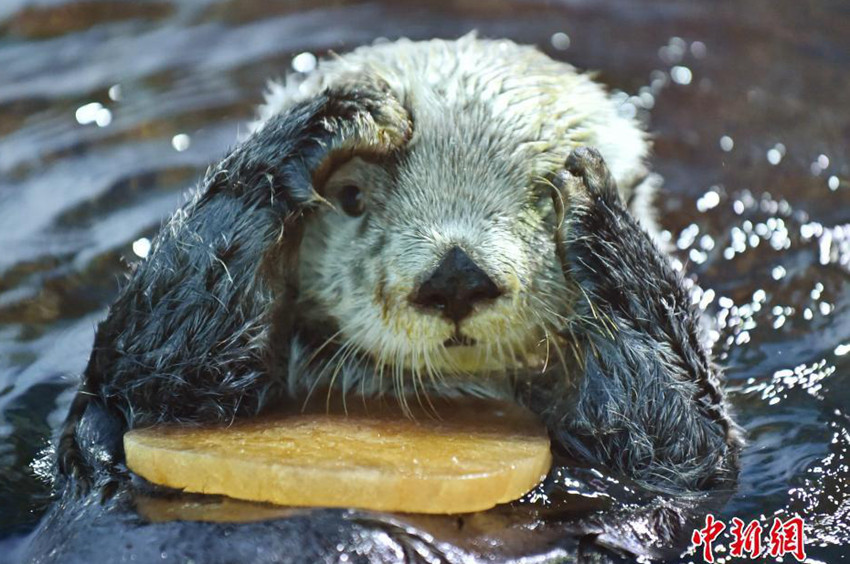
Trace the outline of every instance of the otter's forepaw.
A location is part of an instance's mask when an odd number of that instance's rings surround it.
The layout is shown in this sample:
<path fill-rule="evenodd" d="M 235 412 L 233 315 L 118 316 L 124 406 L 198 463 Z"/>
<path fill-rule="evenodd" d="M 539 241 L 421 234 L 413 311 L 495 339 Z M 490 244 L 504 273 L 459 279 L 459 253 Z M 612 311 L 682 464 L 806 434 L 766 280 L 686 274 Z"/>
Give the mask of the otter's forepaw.
<path fill-rule="evenodd" d="M 572 151 L 567 158 L 564 166 L 565 170 L 561 175 L 561 184 L 566 187 L 566 197 L 568 201 L 600 198 L 609 203 L 620 202 L 620 198 L 616 183 L 599 151 L 589 147 L 579 147 Z"/>
<path fill-rule="evenodd" d="M 60 448 L 57 462 L 58 470 L 60 475 L 72 489 L 75 496 L 82 497 L 90 491 L 92 486 L 92 473 L 90 468 L 76 444 L 72 447 Z"/>
<path fill-rule="evenodd" d="M 326 116 L 332 121 L 337 133 L 334 140 L 335 148 L 370 152 L 368 151 L 388 152 L 401 147 L 411 138 L 413 128 L 409 114 L 392 92 L 388 84 L 380 78 L 367 75 L 360 75 L 326 91 L 328 102 Z"/>
<path fill-rule="evenodd" d="M 610 231 L 620 229 L 623 224 L 622 218 L 628 217 L 618 191 L 616 183 L 600 153 L 595 149 L 588 147 L 578 147 L 568 156 L 563 169 L 552 178 L 553 191 L 553 202 L 558 220 L 558 227 L 555 232 L 556 255 L 568 279 L 575 270 L 575 259 L 589 246 L 598 246 L 606 242 L 617 241 L 617 236 Z"/>
<path fill-rule="evenodd" d="M 261 202 L 284 203 L 287 212 L 319 203 L 323 200 L 316 190 L 336 165 L 355 156 L 374 156 L 385 155 L 403 146 L 412 136 L 412 125 L 409 115 L 384 81 L 360 74 L 311 98 L 302 101 L 283 112 L 274 116 L 207 175 L 206 182 L 208 197 L 226 189 L 259 197 Z"/>

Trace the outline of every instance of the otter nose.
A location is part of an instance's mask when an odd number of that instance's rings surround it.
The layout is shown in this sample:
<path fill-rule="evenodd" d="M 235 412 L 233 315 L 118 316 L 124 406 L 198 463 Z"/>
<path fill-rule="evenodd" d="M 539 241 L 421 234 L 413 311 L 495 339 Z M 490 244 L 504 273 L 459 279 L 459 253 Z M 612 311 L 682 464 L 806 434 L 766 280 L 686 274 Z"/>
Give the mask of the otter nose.
<path fill-rule="evenodd" d="M 454 246 L 446 253 L 433 273 L 424 281 L 410 298 L 411 302 L 421 307 L 440 312 L 443 316 L 456 323 L 468 316 L 477 302 L 494 299 L 503 293 L 489 276 L 459 247 Z"/>

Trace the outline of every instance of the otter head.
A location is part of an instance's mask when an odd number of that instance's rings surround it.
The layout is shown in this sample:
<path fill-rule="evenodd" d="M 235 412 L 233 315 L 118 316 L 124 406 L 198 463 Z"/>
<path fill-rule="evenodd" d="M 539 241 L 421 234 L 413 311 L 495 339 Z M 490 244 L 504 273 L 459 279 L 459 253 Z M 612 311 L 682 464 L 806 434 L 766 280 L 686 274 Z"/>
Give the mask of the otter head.
<path fill-rule="evenodd" d="M 414 137 L 402 152 L 370 162 L 357 157 L 339 168 L 324 185 L 323 196 L 335 205 L 307 222 L 300 257 L 300 286 L 302 297 L 334 322 L 344 340 L 371 356 L 378 364 L 439 372 L 475 372 L 502 369 L 540 355 L 542 342 L 566 311 L 568 293 L 553 257 L 554 213 L 545 180 L 535 178 L 518 156 L 507 150 L 507 139 L 487 138 L 478 119 L 460 114 L 439 116 L 441 123 L 414 111 Z"/>
<path fill-rule="evenodd" d="M 336 361 L 355 356 L 369 358 L 376 366 L 431 375 L 488 373 L 540 362 L 547 358 L 549 339 L 566 326 L 572 295 L 555 258 L 555 213 L 547 177 L 560 168 L 571 148 L 584 143 L 600 148 L 621 186 L 632 186 L 641 169 L 647 142 L 633 122 L 619 116 L 605 92 L 590 79 L 534 50 L 505 41 L 487 42 L 468 36 L 457 41 L 405 42 L 362 48 L 338 59 L 322 62 L 313 74 L 273 87 L 260 118 L 268 118 L 297 101 L 365 73 L 381 78 L 410 115 L 414 133 L 404 148 L 390 154 L 354 158 L 338 166 L 317 189 L 332 206 L 318 212 L 306 221 L 299 262 L 300 311 L 309 324 L 326 327 L 343 346 Z"/>

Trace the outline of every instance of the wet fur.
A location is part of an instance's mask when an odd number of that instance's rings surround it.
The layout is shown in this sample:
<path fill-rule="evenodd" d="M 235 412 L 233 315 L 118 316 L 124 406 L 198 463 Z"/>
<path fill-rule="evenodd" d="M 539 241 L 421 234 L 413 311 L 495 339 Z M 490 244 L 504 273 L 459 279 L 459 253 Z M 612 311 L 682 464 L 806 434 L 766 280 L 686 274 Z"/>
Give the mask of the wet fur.
<path fill-rule="evenodd" d="M 97 332 L 92 353 L 58 443 L 60 473 L 75 477 L 81 486 L 92 480 L 97 461 L 78 447 L 77 424 L 91 404 L 99 404 L 121 420 L 125 428 L 165 421 L 190 423 L 231 420 L 239 414 L 254 414 L 285 391 L 281 385 L 289 348 L 271 345 L 286 342 L 293 322 L 291 303 L 296 293 L 293 263 L 297 259 L 302 217 L 324 201 L 313 188 L 314 175 L 335 158 L 350 157 L 351 151 L 385 150 L 409 134 L 409 124 L 399 105 L 376 85 L 362 86 L 355 82 L 349 88 L 326 92 L 274 118 L 264 128 L 207 173 L 203 189 L 168 221 L 155 241 L 148 258 L 137 265 Z M 375 124 L 392 121 L 393 131 Z"/>
<path fill-rule="evenodd" d="M 60 485 L 83 489 L 124 477 L 119 436 L 127 428 L 163 421 L 210 422 L 250 416 L 286 397 L 294 372 L 330 334 L 315 334 L 315 324 L 295 332 L 299 280 L 296 274 L 305 222 L 327 204 L 315 189 L 339 161 L 355 156 L 382 158 L 397 151 L 409 137 L 412 124 L 391 91 L 381 80 L 358 80 L 345 87 L 334 86 L 277 113 L 206 176 L 202 190 L 164 226 L 147 259 L 138 265 L 98 330 L 91 358 L 58 443 Z M 696 317 L 679 276 L 623 204 L 614 181 L 598 152 L 576 149 L 567 161 L 566 171 L 550 179 L 563 223 L 552 234 L 552 264 L 562 273 L 575 310 L 551 344 L 563 348 L 544 374 L 518 378 L 511 393 L 543 416 L 557 446 L 578 460 L 604 466 L 656 491 L 685 493 L 732 486 L 736 473 L 740 436 L 728 413 L 716 371 L 702 345 Z"/>
<path fill-rule="evenodd" d="M 583 297 L 575 305 L 575 314 L 566 332 L 579 349 L 583 375 L 574 386 L 558 386 L 558 401 L 549 396 L 543 409 L 555 439 L 576 457 L 594 461 L 658 490 L 669 492 L 730 487 L 737 475 L 740 432 L 728 413 L 717 370 L 701 342 L 698 318 L 681 278 L 621 202 L 615 183 L 598 152 L 582 147 L 571 154 L 556 182 L 569 209 L 562 230 L 563 248 L 559 254 L 565 275 L 579 286 Z"/>

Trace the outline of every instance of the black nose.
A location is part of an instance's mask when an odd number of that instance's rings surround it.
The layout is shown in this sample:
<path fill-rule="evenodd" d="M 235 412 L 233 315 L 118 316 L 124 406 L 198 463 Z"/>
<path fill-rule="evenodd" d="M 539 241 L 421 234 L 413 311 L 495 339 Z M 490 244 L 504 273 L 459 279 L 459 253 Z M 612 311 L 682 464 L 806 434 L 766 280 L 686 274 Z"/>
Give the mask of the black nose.
<path fill-rule="evenodd" d="M 439 312 L 445 317 L 457 323 L 469 315 L 476 303 L 493 299 L 499 296 L 503 293 L 489 276 L 459 247 L 455 246 L 448 251 L 432 274 L 419 287 L 411 296 L 411 302 L 421 307 Z"/>

